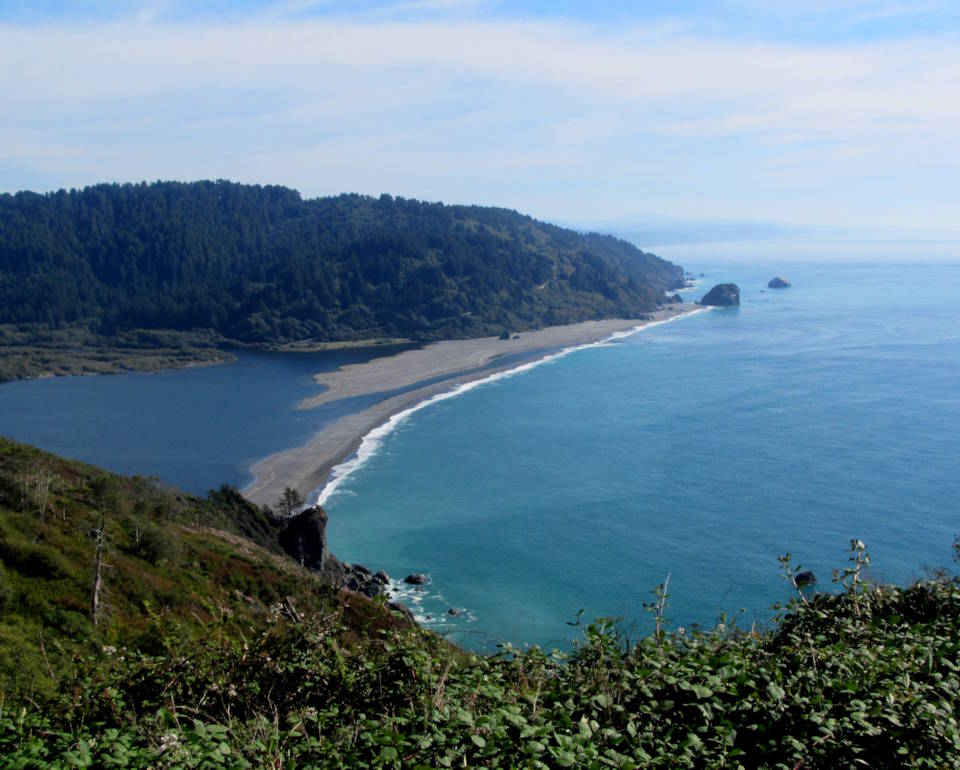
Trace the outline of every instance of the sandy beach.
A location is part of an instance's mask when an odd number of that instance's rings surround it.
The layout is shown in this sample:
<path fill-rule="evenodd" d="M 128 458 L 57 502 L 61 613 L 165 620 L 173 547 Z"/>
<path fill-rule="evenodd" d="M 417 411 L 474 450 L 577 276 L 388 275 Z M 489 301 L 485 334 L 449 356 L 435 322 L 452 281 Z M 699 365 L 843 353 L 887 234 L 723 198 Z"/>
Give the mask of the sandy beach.
<path fill-rule="evenodd" d="M 363 437 L 396 414 L 439 393 L 451 390 L 463 384 L 543 357 L 552 351 L 602 340 L 616 333 L 669 320 L 700 307 L 690 304 L 655 311 L 651 320 L 623 319 L 592 321 L 520 333 L 517 339 L 502 340 L 496 337 L 436 342 L 421 348 L 316 375 L 314 380 L 328 389 L 303 401 L 298 407 L 306 409 L 343 398 L 412 388 L 403 393 L 385 398 L 367 409 L 348 415 L 323 428 L 305 444 L 264 458 L 251 467 L 256 480 L 243 490 L 245 497 L 258 504 L 274 505 L 286 487 L 293 487 L 305 497 L 326 483 L 333 467 L 355 454 Z M 497 361 L 509 356 L 509 362 L 498 368 Z M 429 381 L 422 388 L 411 387 Z"/>

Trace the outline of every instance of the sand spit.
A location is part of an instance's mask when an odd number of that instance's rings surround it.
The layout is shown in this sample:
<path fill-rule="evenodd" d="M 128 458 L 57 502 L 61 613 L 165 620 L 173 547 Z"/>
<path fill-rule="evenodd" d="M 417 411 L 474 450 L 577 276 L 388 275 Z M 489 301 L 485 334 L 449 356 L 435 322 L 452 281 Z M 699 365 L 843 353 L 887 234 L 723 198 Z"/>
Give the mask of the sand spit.
<path fill-rule="evenodd" d="M 419 349 L 344 367 L 334 372 L 317 374 L 314 379 L 329 389 L 300 403 L 300 408 L 308 409 L 328 402 L 355 396 L 394 391 L 420 382 L 442 378 L 426 386 L 388 397 L 366 409 L 343 417 L 322 429 L 304 445 L 263 458 L 251 467 L 256 480 L 242 492 L 255 503 L 273 505 L 289 485 L 306 497 L 328 481 L 333 467 L 355 454 L 364 436 L 388 420 L 391 416 L 440 393 L 454 389 L 468 382 L 542 358 L 551 351 L 597 342 L 618 333 L 669 320 L 698 307 L 688 304 L 654 312 L 652 320 L 623 319 L 586 322 L 520 333 L 517 339 L 502 340 L 496 337 L 438 342 Z M 496 362 L 507 355 L 511 362 L 498 369 Z"/>

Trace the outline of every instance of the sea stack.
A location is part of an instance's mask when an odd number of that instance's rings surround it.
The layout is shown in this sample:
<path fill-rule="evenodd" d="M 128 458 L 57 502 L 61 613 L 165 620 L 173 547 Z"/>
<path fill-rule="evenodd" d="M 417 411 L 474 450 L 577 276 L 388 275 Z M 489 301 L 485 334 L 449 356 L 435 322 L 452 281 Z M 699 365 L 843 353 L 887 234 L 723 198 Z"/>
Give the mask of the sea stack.
<path fill-rule="evenodd" d="M 701 299 L 700 304 L 707 306 L 734 306 L 740 304 L 740 291 L 738 285 L 731 283 L 717 284 Z"/>
<path fill-rule="evenodd" d="M 776 276 L 770 280 L 768 284 L 768 288 L 779 289 L 789 288 L 791 285 L 790 281 L 780 276 Z"/>

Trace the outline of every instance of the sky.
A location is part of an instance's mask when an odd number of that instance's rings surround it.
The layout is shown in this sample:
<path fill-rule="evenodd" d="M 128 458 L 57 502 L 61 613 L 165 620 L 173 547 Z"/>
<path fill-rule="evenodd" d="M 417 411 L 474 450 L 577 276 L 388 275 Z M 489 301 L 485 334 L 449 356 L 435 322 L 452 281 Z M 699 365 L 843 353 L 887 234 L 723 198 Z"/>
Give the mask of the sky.
<path fill-rule="evenodd" d="M 0 192 L 57 190 L 100 182 L 215 178 L 294 187 L 307 197 L 352 192 L 506 206 L 555 222 L 593 222 L 635 217 L 762 221 L 804 225 L 960 230 L 960 4 L 954 0 L 807 0 L 795 3 L 760 0 L 613 2 L 442 0 L 249 0 L 0 2 Z"/>

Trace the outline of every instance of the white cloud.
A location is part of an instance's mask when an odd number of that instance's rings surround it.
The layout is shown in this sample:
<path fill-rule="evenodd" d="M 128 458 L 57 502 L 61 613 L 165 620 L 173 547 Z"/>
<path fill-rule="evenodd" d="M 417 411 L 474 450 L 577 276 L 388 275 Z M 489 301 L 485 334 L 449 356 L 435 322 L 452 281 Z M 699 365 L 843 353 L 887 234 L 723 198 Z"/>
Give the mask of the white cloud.
<path fill-rule="evenodd" d="M 753 43 L 677 34 L 671 26 L 616 28 L 561 22 L 497 21 L 399 23 L 380 19 L 287 19 L 262 16 L 254 21 L 170 23 L 139 19 L 77 25 L 0 25 L 0 99 L 4 105 L 1 156 L 9 167 L 34 167 L 47 178 L 61 166 L 70 178 L 87 171 L 91 179 L 219 176 L 296 184 L 307 194 L 356 189 L 468 200 L 475 198 L 543 210 L 561 203 L 555 216 L 571 216 L 586 206 L 605 207 L 609 215 L 652 208 L 641 190 L 622 200 L 639 172 L 666 183 L 674 178 L 677 205 L 737 167 L 755 178 L 776 172 L 792 187 L 783 194 L 796 197 L 806 188 L 799 181 L 861 173 L 905 175 L 905 186 L 923 187 L 904 165 L 905 157 L 927 171 L 941 158 L 955 174 L 960 125 L 960 48 L 952 37 L 839 45 Z M 706 202 L 718 210 L 739 197 L 741 206 L 770 206 L 769 193 L 755 201 L 731 179 L 726 201 Z M 722 143 L 729 156 L 694 167 L 704 142 Z M 742 210 L 740 216 L 770 215 L 770 211 Z M 0 187 L 20 187 L 21 182 L 0 179 Z"/>

